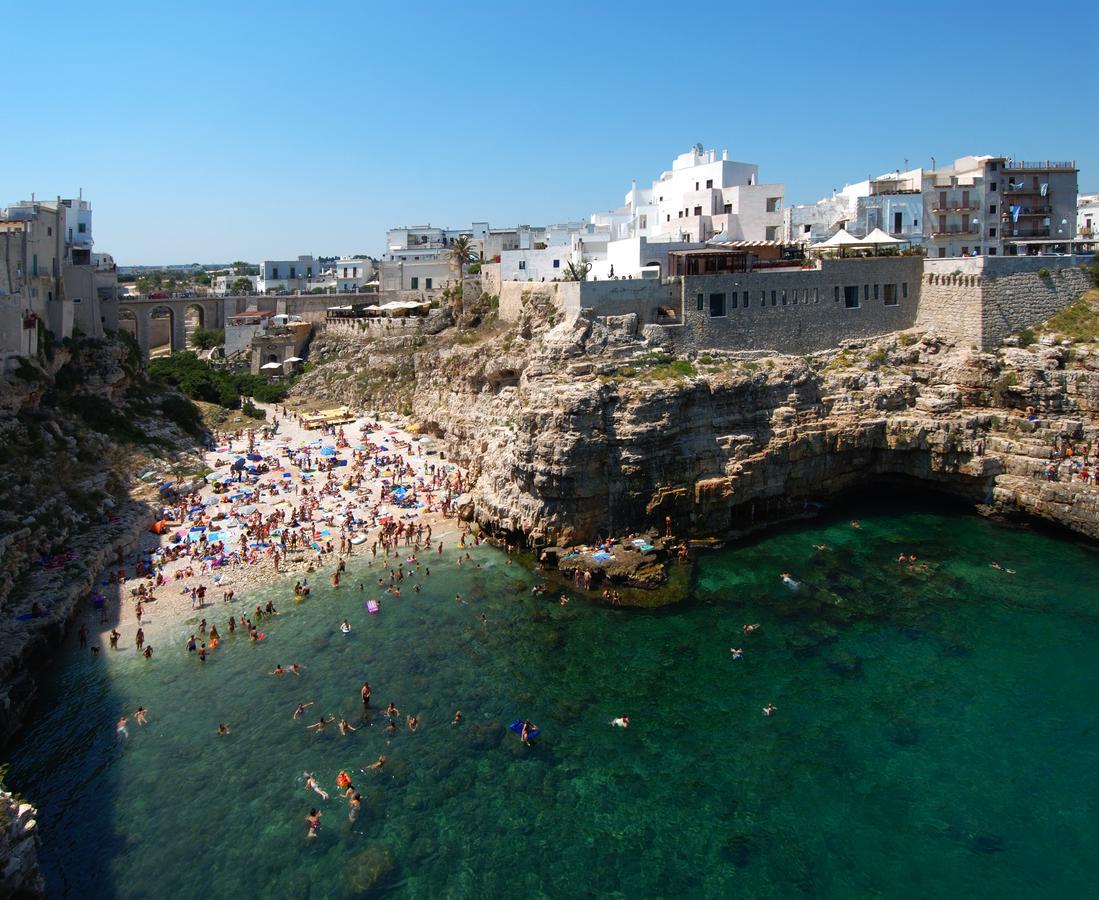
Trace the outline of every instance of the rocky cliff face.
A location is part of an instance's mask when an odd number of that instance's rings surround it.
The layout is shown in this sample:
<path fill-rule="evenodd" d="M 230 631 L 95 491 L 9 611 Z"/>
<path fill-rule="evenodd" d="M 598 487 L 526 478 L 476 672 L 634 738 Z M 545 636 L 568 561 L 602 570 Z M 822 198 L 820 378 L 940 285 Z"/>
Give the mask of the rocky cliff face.
<path fill-rule="evenodd" d="M 80 340 L 53 347 L 39 359 L 22 361 L 14 373 L 0 378 L 0 547 L 0 743 L 5 743 L 21 722 L 35 694 L 33 673 L 58 647 L 78 603 L 89 604 L 94 579 L 150 524 L 156 484 L 143 482 L 137 477 L 145 472 L 153 482 L 196 465 L 186 449 L 195 442 L 172 419 L 186 422 L 193 409 L 178 395 L 162 393 L 146 382 L 139 356 L 129 344 L 108 340 Z"/>
<path fill-rule="evenodd" d="M 581 317 L 558 323 L 551 309 L 531 309 L 515 329 L 446 332 L 433 340 L 353 342 L 322 337 L 313 349 L 320 366 L 299 384 L 298 395 L 351 401 L 370 411 L 402 413 L 439 439 L 451 459 L 469 468 L 474 478 L 471 514 L 484 525 L 551 543 L 565 543 L 664 523 L 670 515 L 679 534 L 727 536 L 803 512 L 833 494 L 890 479 L 918 480 L 965 498 L 988 511 L 1032 514 L 1099 538 L 1099 512 L 1094 487 L 1039 477 L 1056 440 L 1093 441 L 1099 436 L 1099 353 L 1090 343 L 1064 347 L 1052 341 L 983 354 L 931 334 L 907 333 L 803 357 L 708 353 L 674 360 L 630 335 L 632 323 Z M 1033 405 L 1034 422 L 1023 415 Z"/>
<path fill-rule="evenodd" d="M 45 896 L 45 885 L 38 863 L 38 846 L 39 842 L 35 809 L 29 804 L 21 802 L 0 786 L 0 897 L 28 900 Z"/>

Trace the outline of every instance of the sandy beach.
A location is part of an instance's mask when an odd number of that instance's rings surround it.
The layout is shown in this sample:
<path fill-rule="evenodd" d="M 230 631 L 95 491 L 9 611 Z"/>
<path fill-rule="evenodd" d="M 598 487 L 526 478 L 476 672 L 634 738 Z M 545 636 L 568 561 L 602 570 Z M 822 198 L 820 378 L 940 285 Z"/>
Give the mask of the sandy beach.
<path fill-rule="evenodd" d="M 296 412 L 268 405 L 266 425 L 250 433 L 217 434 L 215 448 L 205 452 L 206 466 L 212 470 L 202 481 L 162 486 L 163 505 L 156 529 L 144 533 L 137 551 L 99 579 L 105 594 L 118 594 L 120 608 L 103 617 L 93 610 L 85 618 L 91 643 L 108 648 L 112 622 L 116 620 L 120 646 L 133 643 L 140 627 L 147 647 L 165 643 L 171 626 L 189 618 L 204 617 L 223 630 L 228 616 L 249 616 L 257 604 L 249 602 L 254 588 L 285 578 L 329 585 L 342 560 L 365 554 L 409 553 L 411 548 L 438 553 L 440 542 L 446 550 L 456 543 L 460 525 L 452 510 L 464 487 L 464 474 L 432 448 L 431 441 L 392 424 L 362 418 L 340 425 L 307 430 Z"/>

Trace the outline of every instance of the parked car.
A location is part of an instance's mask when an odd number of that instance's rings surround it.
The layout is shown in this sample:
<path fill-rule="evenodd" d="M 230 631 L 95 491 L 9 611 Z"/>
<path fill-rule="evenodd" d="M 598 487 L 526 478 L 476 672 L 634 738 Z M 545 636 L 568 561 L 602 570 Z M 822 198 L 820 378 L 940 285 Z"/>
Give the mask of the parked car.
<path fill-rule="evenodd" d="M 160 291 L 149 292 L 148 297 L 150 299 L 156 299 L 160 300 L 165 299 L 169 299 L 169 294 L 165 292 Z"/>

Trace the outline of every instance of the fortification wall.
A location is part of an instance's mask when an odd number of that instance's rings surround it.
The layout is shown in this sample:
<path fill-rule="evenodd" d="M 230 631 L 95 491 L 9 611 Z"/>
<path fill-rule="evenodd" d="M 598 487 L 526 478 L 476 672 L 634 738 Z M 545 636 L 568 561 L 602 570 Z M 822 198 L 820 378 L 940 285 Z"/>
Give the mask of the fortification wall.
<path fill-rule="evenodd" d="M 983 296 L 983 313 L 981 335 L 981 347 L 998 345 L 1007 335 L 1048 318 L 1075 302 L 1091 285 L 1090 275 L 1082 269 L 1066 267 L 1052 270 L 1046 275 L 1030 272 L 986 280 L 982 286 Z"/>

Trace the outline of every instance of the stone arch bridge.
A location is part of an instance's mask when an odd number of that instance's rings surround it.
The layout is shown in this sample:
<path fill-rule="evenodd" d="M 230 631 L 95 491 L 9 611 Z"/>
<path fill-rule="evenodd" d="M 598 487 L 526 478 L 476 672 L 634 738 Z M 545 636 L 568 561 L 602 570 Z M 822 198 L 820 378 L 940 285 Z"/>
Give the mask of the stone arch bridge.
<path fill-rule="evenodd" d="M 328 307 L 368 302 L 369 294 L 326 294 L 318 295 L 201 297 L 158 299 L 139 297 L 121 299 L 119 305 L 119 328 L 135 336 L 143 356 L 148 359 L 152 350 L 167 347 L 170 353 L 187 349 L 189 333 L 195 328 L 223 329 L 230 317 L 249 311 L 270 311 L 298 316 L 316 325 L 324 322 Z"/>

